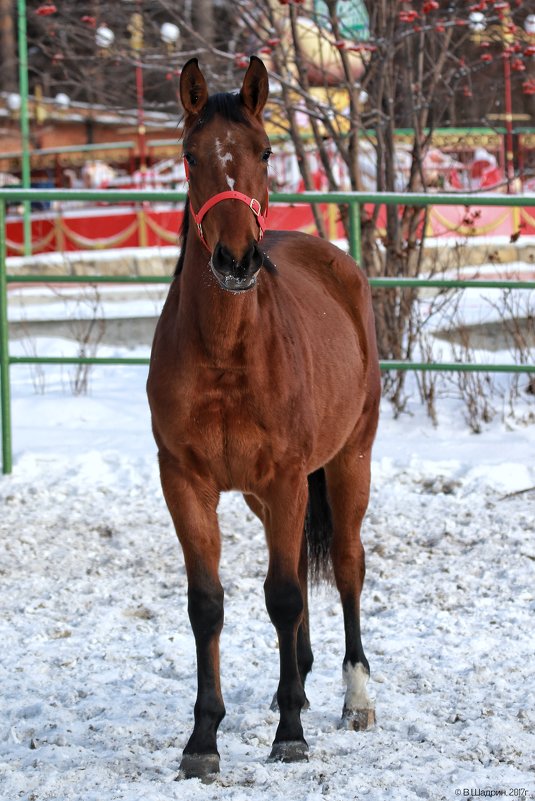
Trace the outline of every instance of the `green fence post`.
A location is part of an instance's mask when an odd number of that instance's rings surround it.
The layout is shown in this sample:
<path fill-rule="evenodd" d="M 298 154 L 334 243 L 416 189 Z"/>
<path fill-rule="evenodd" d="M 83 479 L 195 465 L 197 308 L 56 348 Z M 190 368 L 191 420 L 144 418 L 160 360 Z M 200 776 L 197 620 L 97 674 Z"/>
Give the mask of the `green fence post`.
<path fill-rule="evenodd" d="M 18 39 L 19 61 L 19 91 L 21 100 L 20 113 L 20 124 L 22 155 L 21 167 L 22 171 L 22 186 L 27 189 L 31 186 L 30 141 L 28 98 L 29 91 L 28 78 L 27 34 L 26 17 L 26 0 L 18 0 Z M 30 201 L 23 201 L 23 230 L 24 256 L 31 255 L 32 247 L 31 206 Z"/>
<path fill-rule="evenodd" d="M 6 205 L 4 200 L 0 200 L 0 395 L 2 446 L 2 473 L 9 474 L 12 470 L 11 410 L 9 363 L 9 340 L 7 310 L 6 244 Z"/>
<path fill-rule="evenodd" d="M 360 267 L 361 265 L 361 231 L 360 208 L 360 204 L 350 199 L 349 206 L 349 251 L 351 255 L 355 260 Z"/>

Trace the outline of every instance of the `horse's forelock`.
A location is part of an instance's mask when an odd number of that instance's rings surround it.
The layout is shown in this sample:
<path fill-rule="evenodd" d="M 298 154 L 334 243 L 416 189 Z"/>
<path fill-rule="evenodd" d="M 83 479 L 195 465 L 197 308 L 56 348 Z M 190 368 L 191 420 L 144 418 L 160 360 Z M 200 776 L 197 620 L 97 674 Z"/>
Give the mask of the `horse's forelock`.
<path fill-rule="evenodd" d="M 194 127 L 202 126 L 209 123 L 217 114 L 227 121 L 247 125 L 252 124 L 238 93 L 217 93 L 209 97 L 207 102 L 199 115 L 198 119 L 194 123 Z"/>

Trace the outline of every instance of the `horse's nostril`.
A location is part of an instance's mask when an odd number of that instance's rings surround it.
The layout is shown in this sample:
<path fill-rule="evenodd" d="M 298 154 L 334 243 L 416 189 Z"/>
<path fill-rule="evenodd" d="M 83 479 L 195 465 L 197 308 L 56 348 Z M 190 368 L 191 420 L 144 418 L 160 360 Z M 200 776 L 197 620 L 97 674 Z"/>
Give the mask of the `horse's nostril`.
<path fill-rule="evenodd" d="M 252 244 L 242 257 L 241 259 L 236 259 L 230 251 L 230 250 L 220 243 L 218 243 L 214 250 L 211 263 L 214 270 L 222 276 L 231 276 L 239 280 L 243 280 L 254 275 L 259 270 L 262 265 L 262 256 L 256 243 Z"/>
<path fill-rule="evenodd" d="M 219 242 L 215 248 L 212 257 L 212 265 L 222 276 L 230 275 L 234 272 L 236 264 L 235 260 L 229 250 Z"/>

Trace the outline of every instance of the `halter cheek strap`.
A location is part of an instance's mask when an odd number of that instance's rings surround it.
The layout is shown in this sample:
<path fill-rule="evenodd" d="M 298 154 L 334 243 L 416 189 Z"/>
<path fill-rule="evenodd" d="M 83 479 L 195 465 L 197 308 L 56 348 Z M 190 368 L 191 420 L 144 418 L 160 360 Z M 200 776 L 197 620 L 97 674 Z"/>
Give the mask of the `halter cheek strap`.
<path fill-rule="evenodd" d="M 207 212 L 221 201 L 226 200 L 238 200 L 246 204 L 251 210 L 255 216 L 259 227 L 259 233 L 258 242 L 262 239 L 266 226 L 266 220 L 268 209 L 268 198 L 266 194 L 265 212 L 262 213 L 261 203 L 256 198 L 252 198 L 240 192 L 233 190 L 229 190 L 217 194 L 208 199 L 197 213 L 194 210 L 190 200 L 190 211 L 195 221 L 200 239 L 204 246 L 210 251 L 210 249 L 205 239 L 202 227 L 202 221 Z M 184 160 L 186 179 L 189 183 L 189 166 L 186 160 Z"/>

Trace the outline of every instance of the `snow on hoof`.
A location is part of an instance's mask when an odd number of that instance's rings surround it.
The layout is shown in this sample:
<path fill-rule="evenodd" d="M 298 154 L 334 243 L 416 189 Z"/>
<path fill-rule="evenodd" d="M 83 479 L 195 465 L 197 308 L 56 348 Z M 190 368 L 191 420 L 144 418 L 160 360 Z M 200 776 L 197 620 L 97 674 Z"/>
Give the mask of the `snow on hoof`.
<path fill-rule="evenodd" d="M 269 757 L 267 762 L 277 762 L 290 763 L 304 761 L 308 761 L 308 745 L 303 741 L 287 741 L 274 743 Z"/>
<path fill-rule="evenodd" d="M 185 754 L 181 761 L 178 779 L 184 779 L 199 778 L 204 783 L 210 783 L 214 781 L 220 769 L 219 765 L 220 761 L 219 755 L 215 754 Z"/>
<path fill-rule="evenodd" d="M 364 731 L 374 726 L 376 722 L 375 708 L 353 709 L 348 709 L 344 708 L 341 721 L 339 727 L 340 728 L 358 731 Z"/>

